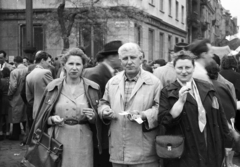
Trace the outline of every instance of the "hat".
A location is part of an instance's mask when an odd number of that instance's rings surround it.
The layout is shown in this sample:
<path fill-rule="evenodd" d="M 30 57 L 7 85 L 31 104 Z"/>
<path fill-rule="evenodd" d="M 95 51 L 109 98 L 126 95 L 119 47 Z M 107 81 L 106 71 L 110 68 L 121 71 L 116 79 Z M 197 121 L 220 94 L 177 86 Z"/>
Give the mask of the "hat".
<path fill-rule="evenodd" d="M 108 43 L 103 46 L 103 50 L 98 53 L 99 54 L 103 55 L 104 57 L 110 54 L 118 53 L 118 49 L 122 46 L 122 41 L 112 41 Z"/>
<path fill-rule="evenodd" d="M 174 52 L 176 53 L 182 50 L 188 50 L 188 44 L 186 43 L 177 43 L 174 47 Z"/>

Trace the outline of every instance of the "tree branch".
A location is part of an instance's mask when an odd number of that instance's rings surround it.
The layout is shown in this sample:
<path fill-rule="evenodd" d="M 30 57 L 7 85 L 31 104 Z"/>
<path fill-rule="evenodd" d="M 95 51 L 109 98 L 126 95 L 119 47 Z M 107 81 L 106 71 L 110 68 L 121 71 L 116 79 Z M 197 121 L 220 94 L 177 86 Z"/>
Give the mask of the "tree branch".
<path fill-rule="evenodd" d="M 66 30 L 65 23 L 64 14 L 65 4 L 65 0 L 63 0 L 61 4 L 58 6 L 57 11 L 58 17 L 58 21 L 60 25 L 62 32 L 62 36 L 66 35 Z"/>
<path fill-rule="evenodd" d="M 73 13 L 75 14 L 72 14 L 69 20 L 69 24 L 67 28 L 67 36 L 70 36 L 71 32 L 75 19 L 75 18 L 77 14 L 78 13 Z"/>

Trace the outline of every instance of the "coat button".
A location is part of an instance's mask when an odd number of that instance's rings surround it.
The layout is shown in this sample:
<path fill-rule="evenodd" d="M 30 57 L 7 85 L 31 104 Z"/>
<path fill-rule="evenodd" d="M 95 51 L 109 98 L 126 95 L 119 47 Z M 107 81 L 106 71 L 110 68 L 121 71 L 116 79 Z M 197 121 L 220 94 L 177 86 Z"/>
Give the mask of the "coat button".
<path fill-rule="evenodd" d="M 186 115 L 186 112 L 183 112 L 183 115 Z"/>

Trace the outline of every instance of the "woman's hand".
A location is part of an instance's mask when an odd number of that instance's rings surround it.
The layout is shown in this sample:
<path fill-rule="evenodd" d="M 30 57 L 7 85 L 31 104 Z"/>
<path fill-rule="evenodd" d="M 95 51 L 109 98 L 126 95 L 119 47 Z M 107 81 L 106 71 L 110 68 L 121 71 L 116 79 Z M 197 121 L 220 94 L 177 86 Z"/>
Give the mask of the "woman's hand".
<path fill-rule="evenodd" d="M 63 118 L 59 118 L 61 117 L 57 115 L 53 116 L 51 116 L 51 120 L 53 124 L 60 125 L 63 123 L 64 119 Z"/>
<path fill-rule="evenodd" d="M 83 108 L 82 112 L 86 115 L 87 119 L 91 122 L 93 122 L 94 118 L 95 120 L 96 114 L 94 112 L 94 110 L 90 108 Z"/>
<path fill-rule="evenodd" d="M 187 94 L 190 90 L 190 88 L 185 86 L 183 86 L 179 91 L 179 101 L 184 104 L 186 102 Z"/>

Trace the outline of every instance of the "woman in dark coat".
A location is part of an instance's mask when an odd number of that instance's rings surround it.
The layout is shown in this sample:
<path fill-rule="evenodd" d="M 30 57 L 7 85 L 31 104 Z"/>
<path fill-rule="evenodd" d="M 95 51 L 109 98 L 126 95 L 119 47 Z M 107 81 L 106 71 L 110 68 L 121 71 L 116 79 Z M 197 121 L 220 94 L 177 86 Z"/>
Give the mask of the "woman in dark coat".
<path fill-rule="evenodd" d="M 173 83 L 165 87 L 161 92 L 159 110 L 159 121 L 161 125 L 165 126 L 167 135 L 180 135 L 184 136 L 184 153 L 180 158 L 174 159 L 165 159 L 164 162 L 165 167 L 221 167 L 224 157 L 225 152 L 224 148 L 227 147 L 231 148 L 231 145 L 226 145 L 231 143 L 232 138 L 230 137 L 230 133 L 225 114 L 221 106 L 220 102 L 212 85 L 204 81 L 193 79 L 192 76 L 195 67 L 193 58 L 186 55 L 181 55 L 174 61 L 174 65 L 178 79 Z"/>
<path fill-rule="evenodd" d="M 0 80 L 0 140 L 2 140 L 4 139 L 3 132 L 3 126 L 5 129 L 6 135 L 9 135 L 9 129 L 8 116 L 9 104 L 8 95 L 9 82 L 10 72 L 9 68 L 5 67 L 2 71 L 2 78 Z M 5 126 L 2 125 L 5 123 Z"/>

